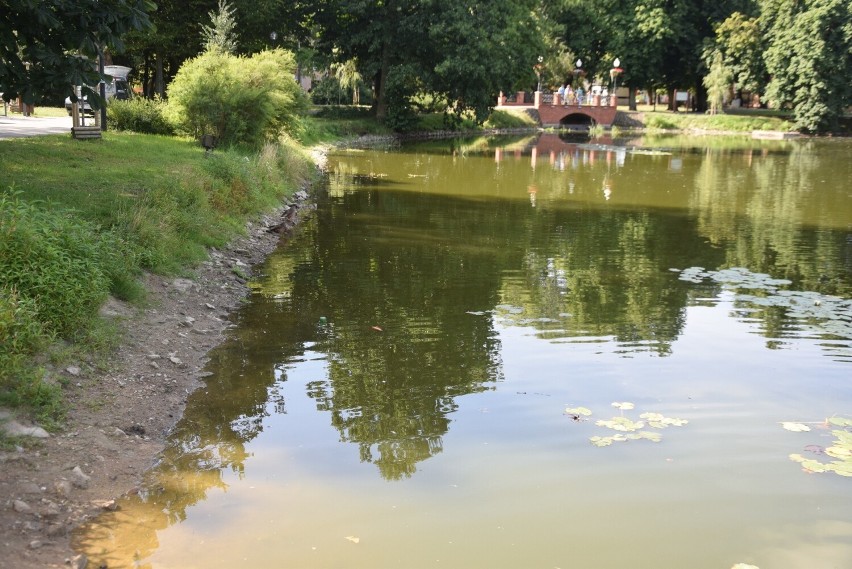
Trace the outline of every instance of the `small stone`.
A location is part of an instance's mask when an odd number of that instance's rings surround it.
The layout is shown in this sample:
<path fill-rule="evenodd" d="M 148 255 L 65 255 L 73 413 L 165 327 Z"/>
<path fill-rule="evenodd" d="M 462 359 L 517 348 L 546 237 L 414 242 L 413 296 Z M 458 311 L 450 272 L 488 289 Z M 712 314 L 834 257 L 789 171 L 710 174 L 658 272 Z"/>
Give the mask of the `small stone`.
<path fill-rule="evenodd" d="M 159 369 L 159 366 L 156 361 L 153 361 L 149 362 L 149 364 L 152 368 L 157 369 Z"/>
<path fill-rule="evenodd" d="M 88 559 L 85 554 L 81 554 L 72 558 L 68 561 L 68 565 L 73 569 L 86 569 L 88 565 Z"/>
<path fill-rule="evenodd" d="M 59 523 L 50 524 L 46 529 L 45 532 L 47 536 L 53 538 L 66 535 L 67 533 L 67 527 L 63 524 Z"/>
<path fill-rule="evenodd" d="M 39 540 L 34 540 L 29 543 L 29 548 L 32 549 L 38 549 L 42 547 L 43 543 Z"/>
<path fill-rule="evenodd" d="M 170 356 L 169 359 L 173 364 L 179 365 L 183 364 L 182 360 L 179 358 L 175 356 Z"/>
<path fill-rule="evenodd" d="M 42 526 L 40 522 L 27 520 L 23 524 L 22 528 L 26 531 L 40 531 Z"/>
<path fill-rule="evenodd" d="M 79 466 L 75 466 L 72 472 L 72 481 L 73 485 L 79 488 L 84 489 L 88 488 L 91 481 L 91 477 L 85 474 Z"/>
<path fill-rule="evenodd" d="M 28 494 L 39 494 L 43 492 L 42 488 L 36 484 L 31 482 L 28 482 L 21 485 L 21 491 Z"/>
<path fill-rule="evenodd" d="M 65 371 L 69 374 L 73 376 L 79 376 L 81 372 L 81 368 L 78 366 L 71 365 L 73 366 L 68 366 Z"/>
<path fill-rule="evenodd" d="M 72 490 L 72 485 L 70 481 L 63 479 L 58 481 L 54 484 L 54 488 L 55 492 L 61 496 L 66 498 L 70 497 Z"/>
<path fill-rule="evenodd" d="M 32 513 L 32 508 L 25 502 L 21 500 L 14 500 L 13 504 L 13 508 L 15 512 L 26 514 Z"/>
<path fill-rule="evenodd" d="M 209 308 L 207 309 L 215 310 L 215 306 L 209 303 L 205 303 L 205 307 Z"/>

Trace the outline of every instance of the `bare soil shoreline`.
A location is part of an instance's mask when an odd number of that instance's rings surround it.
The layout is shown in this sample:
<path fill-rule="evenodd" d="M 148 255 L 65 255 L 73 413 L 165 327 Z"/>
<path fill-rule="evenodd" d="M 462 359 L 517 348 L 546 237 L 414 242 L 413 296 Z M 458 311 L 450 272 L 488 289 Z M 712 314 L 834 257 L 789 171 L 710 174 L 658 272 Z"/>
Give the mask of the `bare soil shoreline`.
<path fill-rule="evenodd" d="M 209 259 L 196 269 L 194 279 L 170 278 L 147 274 L 144 278 L 149 307 L 140 310 L 111 299 L 101 310 L 102 317 L 118 319 L 125 331 L 120 348 L 113 354 L 107 370 L 86 361 L 52 371 L 53 379 L 63 378 L 69 416 L 64 431 L 9 452 L 0 452 L 0 569 L 39 569 L 57 567 L 100 567 L 71 549 L 71 532 L 103 510 L 116 508 L 114 498 L 134 491 L 163 448 L 168 434 L 182 414 L 188 394 L 202 385 L 209 351 L 224 340 L 231 312 L 249 293 L 244 277 L 279 245 L 282 235 L 272 229 L 281 224 L 286 206 L 248 225 L 247 235 L 234 241 L 225 250 L 211 250 Z M 298 206 L 289 208 L 284 218 L 289 228 L 311 209 L 304 190 L 294 196 Z M 12 418 L 25 427 L 33 427 L 22 418 Z"/>

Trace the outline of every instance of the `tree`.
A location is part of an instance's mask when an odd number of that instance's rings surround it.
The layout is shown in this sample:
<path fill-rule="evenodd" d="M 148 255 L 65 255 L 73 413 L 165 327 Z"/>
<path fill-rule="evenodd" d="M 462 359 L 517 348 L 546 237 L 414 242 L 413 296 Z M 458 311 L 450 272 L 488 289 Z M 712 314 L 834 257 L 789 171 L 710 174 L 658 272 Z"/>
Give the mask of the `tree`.
<path fill-rule="evenodd" d="M 233 8 L 228 4 L 227 0 L 219 0 L 218 5 L 218 12 L 210 11 L 208 15 L 212 24 L 202 26 L 202 35 L 205 51 L 215 51 L 221 53 L 235 53 L 237 49 L 236 21 Z"/>
<path fill-rule="evenodd" d="M 351 59 L 345 62 L 334 66 L 334 74 L 339 83 L 341 89 L 352 89 L 352 105 L 358 105 L 360 101 L 359 91 L 359 87 L 362 80 L 362 76 L 359 72 L 357 66 L 357 59 Z"/>
<path fill-rule="evenodd" d="M 713 50 L 720 52 L 725 66 L 730 70 L 735 91 L 741 91 L 758 92 L 764 87 L 766 74 L 762 56 L 763 52 L 763 35 L 760 28 L 758 18 L 750 18 L 739 12 L 734 12 L 724 21 L 716 27 L 713 49 L 709 51 L 705 60 L 709 68 L 715 56 Z"/>
<path fill-rule="evenodd" d="M 704 85 L 707 90 L 711 114 L 715 114 L 719 112 L 726 100 L 732 80 L 732 74 L 729 68 L 725 64 L 723 56 L 720 51 L 716 51 L 710 66 L 710 71 L 703 79 Z"/>
<path fill-rule="evenodd" d="M 529 78 L 532 64 L 541 51 L 542 43 L 534 12 L 538 0 L 520 0 L 508 3 L 485 3 L 472 0 L 434 0 L 429 2 L 414 0 L 382 0 L 375 2 L 356 0 L 327 0 L 317 3 L 310 18 L 318 33 L 318 49 L 329 54 L 336 47 L 343 61 L 357 57 L 362 72 L 373 83 L 376 117 L 383 120 L 411 106 L 411 97 L 420 91 L 445 98 L 456 113 L 471 109 L 482 119 L 495 102 L 498 92 Z"/>
<path fill-rule="evenodd" d="M 33 103 L 42 96 L 58 93 L 71 93 L 74 85 L 84 85 L 84 93 L 91 96 L 93 103 L 97 104 L 97 96 L 88 85 L 95 85 L 102 79 L 93 64 L 93 59 L 105 49 L 120 51 L 124 48 L 123 36 L 131 30 L 144 30 L 151 26 L 149 15 L 155 5 L 149 0 L 100 1 L 96 0 L 7 0 L 0 11 L 0 89 L 7 100 L 18 95 L 27 103 Z"/>
<path fill-rule="evenodd" d="M 775 106 L 792 108 L 797 127 L 807 131 L 822 132 L 835 128 L 844 111 L 852 102 L 852 6 L 845 0 L 761 0 L 761 20 L 768 46 L 763 56 L 771 78 L 765 96 Z"/>

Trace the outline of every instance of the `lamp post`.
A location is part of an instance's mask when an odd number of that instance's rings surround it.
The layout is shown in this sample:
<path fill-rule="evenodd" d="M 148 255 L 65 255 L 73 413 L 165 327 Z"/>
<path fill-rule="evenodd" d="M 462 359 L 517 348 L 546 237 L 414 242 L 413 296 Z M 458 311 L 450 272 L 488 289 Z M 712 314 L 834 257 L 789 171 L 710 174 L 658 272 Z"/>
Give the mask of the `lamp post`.
<path fill-rule="evenodd" d="M 582 69 L 582 61 L 579 57 L 575 63 L 575 67 L 573 71 L 573 72 L 575 79 L 575 86 L 576 86 L 578 78 L 583 72 Z"/>
<path fill-rule="evenodd" d="M 619 74 L 623 71 L 620 67 L 620 60 L 617 56 L 613 62 L 613 67 L 610 71 L 611 78 L 613 82 L 613 95 L 615 104 L 613 106 L 617 106 L 618 102 L 617 87 L 617 78 Z"/>
<path fill-rule="evenodd" d="M 534 66 L 535 72 L 537 76 L 537 91 L 540 92 L 541 90 L 541 73 L 543 58 L 543 56 L 538 56 L 537 60 L 537 64 Z"/>
<path fill-rule="evenodd" d="M 276 31 L 272 31 L 269 35 L 273 48 L 275 44 L 275 42 L 278 36 Z"/>

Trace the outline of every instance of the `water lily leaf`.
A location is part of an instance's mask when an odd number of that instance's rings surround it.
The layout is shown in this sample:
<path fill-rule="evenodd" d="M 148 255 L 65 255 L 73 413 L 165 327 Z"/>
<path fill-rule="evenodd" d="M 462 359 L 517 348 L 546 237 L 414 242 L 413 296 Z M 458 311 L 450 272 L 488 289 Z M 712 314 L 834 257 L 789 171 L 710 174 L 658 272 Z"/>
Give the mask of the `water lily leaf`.
<path fill-rule="evenodd" d="M 630 432 L 638 430 L 644 427 L 645 425 L 644 421 L 635 422 L 626 417 L 614 417 L 613 419 L 607 420 L 598 420 L 595 425 L 606 427 L 617 431 Z"/>
<path fill-rule="evenodd" d="M 605 437 L 595 436 L 590 438 L 590 442 L 594 445 L 599 447 L 603 447 L 611 445 L 613 441 L 612 441 L 610 437 Z"/>
<path fill-rule="evenodd" d="M 347 536 L 344 538 L 356 544 L 360 542 L 360 538 L 353 536 Z"/>
<path fill-rule="evenodd" d="M 590 416 L 592 413 L 592 411 L 585 407 L 578 407 L 574 408 L 566 408 L 564 412 L 571 415 Z"/>
<path fill-rule="evenodd" d="M 643 439 L 649 440 L 653 442 L 660 442 L 662 438 L 660 434 L 648 431 L 642 431 L 636 434 Z"/>
<path fill-rule="evenodd" d="M 661 413 L 655 413 L 647 412 L 640 415 L 640 417 L 649 421 L 660 422 L 665 418 Z"/>
<path fill-rule="evenodd" d="M 805 461 L 806 459 L 805 457 L 800 454 L 795 453 L 789 455 L 789 458 L 795 462 L 801 463 Z"/>
<path fill-rule="evenodd" d="M 818 461 L 810 459 L 805 459 L 801 462 L 802 468 L 810 472 L 817 473 L 822 473 L 827 471 L 826 465 Z"/>
<path fill-rule="evenodd" d="M 833 462 L 826 466 L 832 470 L 839 475 L 847 477 L 852 477 L 852 461 L 847 460 L 845 461 L 837 461 Z"/>
<path fill-rule="evenodd" d="M 805 432 L 812 430 L 808 426 L 800 423 L 792 422 L 782 422 L 781 424 L 783 428 L 789 431 L 796 432 Z"/>
<path fill-rule="evenodd" d="M 852 427 L 852 419 L 845 418 L 841 417 L 832 417 L 827 420 L 829 424 L 836 426 L 843 427 Z"/>
<path fill-rule="evenodd" d="M 844 447 L 836 446 L 832 446 L 825 449 L 824 453 L 833 458 L 844 459 L 852 458 L 852 449 Z"/>
<path fill-rule="evenodd" d="M 622 410 L 629 410 L 634 408 L 634 404 L 630 402 L 613 402 L 612 405 L 613 407 L 618 408 Z"/>

